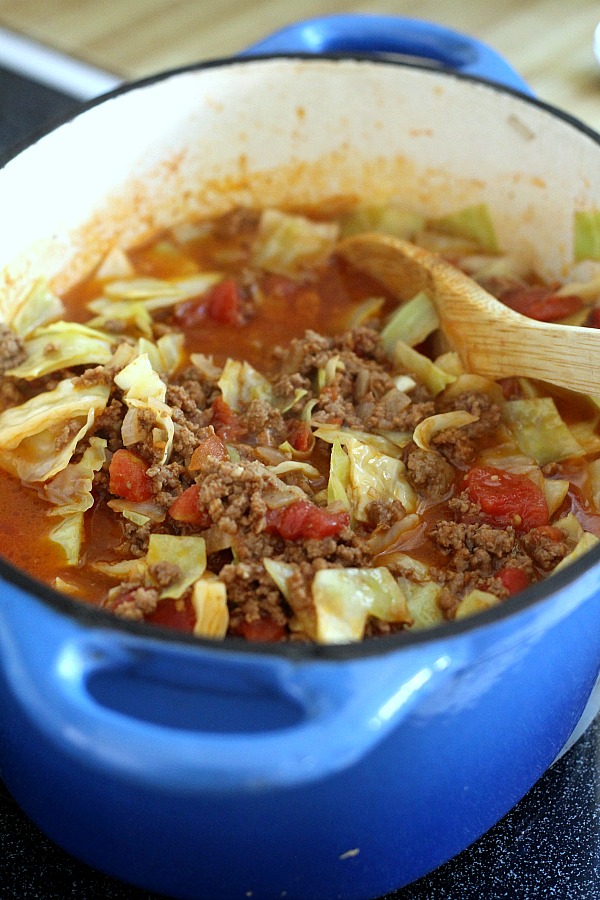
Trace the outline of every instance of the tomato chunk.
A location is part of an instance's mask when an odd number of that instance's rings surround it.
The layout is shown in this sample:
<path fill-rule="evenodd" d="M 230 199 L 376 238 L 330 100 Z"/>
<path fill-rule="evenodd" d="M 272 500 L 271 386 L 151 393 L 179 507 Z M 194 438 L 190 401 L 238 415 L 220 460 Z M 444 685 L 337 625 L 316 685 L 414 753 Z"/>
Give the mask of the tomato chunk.
<path fill-rule="evenodd" d="M 196 619 L 194 609 L 189 601 L 178 599 L 164 598 L 158 604 L 155 610 L 146 617 L 146 621 L 161 627 L 173 629 L 186 633 L 192 633 L 193 631 Z"/>
<path fill-rule="evenodd" d="M 249 641 L 278 642 L 285 636 L 285 630 L 284 626 L 280 625 L 270 618 L 261 618 L 253 621 L 245 621 L 240 624 L 236 630 L 237 633 Z"/>
<path fill-rule="evenodd" d="M 178 497 L 173 502 L 169 508 L 169 514 L 171 518 L 178 522 L 194 525 L 200 528 L 206 528 L 210 526 L 211 520 L 206 510 L 201 507 L 199 503 L 199 486 L 195 484 L 188 488 Z"/>
<path fill-rule="evenodd" d="M 528 317 L 539 321 L 552 322 L 558 321 L 583 309 L 583 302 L 580 297 L 573 295 L 557 295 L 553 289 L 546 286 L 517 286 L 502 293 L 500 300 L 514 310 Z"/>
<path fill-rule="evenodd" d="M 218 283 L 208 292 L 207 303 L 208 315 L 212 320 L 229 325 L 240 325 L 244 323 L 241 311 L 241 298 L 238 285 L 235 279 L 229 278 Z"/>
<path fill-rule="evenodd" d="M 211 434 L 201 442 L 195 449 L 190 460 L 189 469 L 194 471 L 202 467 L 202 463 L 209 457 L 213 457 L 225 461 L 229 459 L 229 455 L 226 447 L 222 439 L 216 434 Z"/>
<path fill-rule="evenodd" d="M 150 500 L 153 495 L 152 481 L 146 473 L 149 466 L 147 462 L 132 452 L 126 449 L 118 449 L 113 456 L 109 468 L 109 491 L 116 496 L 121 497 L 132 502 L 144 502 Z"/>
<path fill-rule="evenodd" d="M 333 512 L 322 509 L 307 501 L 300 500 L 280 509 L 270 510 L 267 514 L 267 532 L 281 536 L 284 540 L 319 539 L 338 534 L 349 525 L 350 517 L 346 511 Z"/>
<path fill-rule="evenodd" d="M 517 531 L 525 531 L 537 526 L 546 525 L 549 520 L 549 511 L 543 492 L 525 475 L 506 472 L 493 467 L 475 467 L 465 477 L 468 495 L 472 502 L 479 504 L 484 514 L 499 525 L 513 525 Z"/>
<path fill-rule="evenodd" d="M 510 595 L 518 593 L 530 585 L 530 580 L 526 573 L 521 569 L 509 566 L 506 566 L 499 570 L 496 576 L 502 583 L 504 587 L 508 590 Z"/>
<path fill-rule="evenodd" d="M 309 422 L 297 419 L 293 419 L 288 423 L 287 430 L 288 440 L 291 445 L 297 452 L 304 453 L 310 451 L 314 443 L 313 434 Z"/>
<path fill-rule="evenodd" d="M 234 441 L 245 435 L 247 430 L 241 424 L 238 417 L 225 400 L 221 396 L 217 396 L 212 405 L 212 418 L 211 423 L 217 435 L 224 441 Z"/>

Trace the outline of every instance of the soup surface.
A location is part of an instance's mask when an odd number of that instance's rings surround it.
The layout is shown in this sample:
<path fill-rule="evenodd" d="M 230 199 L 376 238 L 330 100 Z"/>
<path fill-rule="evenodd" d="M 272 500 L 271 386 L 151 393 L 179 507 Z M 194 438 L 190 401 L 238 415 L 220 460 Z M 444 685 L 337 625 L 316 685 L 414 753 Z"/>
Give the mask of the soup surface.
<path fill-rule="evenodd" d="M 491 607 L 569 563 L 596 543 L 600 534 L 600 409 L 595 401 L 518 377 L 496 382 L 467 371 L 442 334 L 432 301 L 423 293 L 401 304 L 370 277 L 353 269 L 335 252 L 340 236 L 373 229 L 394 233 L 438 251 L 510 306 L 533 318 L 597 325 L 599 287 L 546 285 L 534 273 L 520 271 L 497 250 L 488 210 L 477 207 L 433 223 L 398 207 L 353 207 L 341 204 L 310 212 L 236 209 L 214 221 L 184 224 L 129 252 L 114 247 L 90 278 L 60 299 L 41 281 L 11 310 L 0 339 L 0 545 L 4 557 L 57 589 L 126 618 L 147 621 L 209 637 L 237 636 L 248 640 L 344 642 L 437 624 Z"/>

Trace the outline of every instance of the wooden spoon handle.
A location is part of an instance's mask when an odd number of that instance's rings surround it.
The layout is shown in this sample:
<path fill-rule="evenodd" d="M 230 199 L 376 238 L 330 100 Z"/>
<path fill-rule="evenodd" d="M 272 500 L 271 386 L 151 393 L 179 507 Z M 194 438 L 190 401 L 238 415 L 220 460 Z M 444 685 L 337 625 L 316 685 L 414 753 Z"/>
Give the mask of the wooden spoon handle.
<path fill-rule="evenodd" d="M 587 394 L 600 397 L 600 330 L 538 322 L 519 314 L 502 304 L 466 275 L 426 249 L 393 237 L 379 234 L 361 234 L 340 241 L 339 252 L 355 266 L 376 278 L 401 300 L 408 299 L 420 291 L 427 292 L 436 305 L 442 329 L 468 370 L 494 378 L 513 376 L 531 377 Z"/>

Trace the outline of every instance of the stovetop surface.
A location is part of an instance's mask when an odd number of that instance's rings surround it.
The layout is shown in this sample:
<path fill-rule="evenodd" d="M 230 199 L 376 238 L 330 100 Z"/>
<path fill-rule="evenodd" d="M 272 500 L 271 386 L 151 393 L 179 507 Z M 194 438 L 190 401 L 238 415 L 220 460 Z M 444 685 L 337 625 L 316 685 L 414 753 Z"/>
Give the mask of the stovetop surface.
<path fill-rule="evenodd" d="M 512 900 L 516 898 L 556 898 L 560 900 L 597 900 L 600 896 L 600 718 L 593 723 L 573 748 L 548 772 L 506 817 L 471 847 L 432 874 L 386 898 L 390 900 Z M 151 900 L 155 895 L 124 885 L 77 862 L 48 839 L 26 818 L 0 781 L 0 897 L 4 900 L 60 900 L 101 896 L 107 900 Z M 78 108 L 80 101 L 0 66 L 0 160 L 31 137 Z"/>

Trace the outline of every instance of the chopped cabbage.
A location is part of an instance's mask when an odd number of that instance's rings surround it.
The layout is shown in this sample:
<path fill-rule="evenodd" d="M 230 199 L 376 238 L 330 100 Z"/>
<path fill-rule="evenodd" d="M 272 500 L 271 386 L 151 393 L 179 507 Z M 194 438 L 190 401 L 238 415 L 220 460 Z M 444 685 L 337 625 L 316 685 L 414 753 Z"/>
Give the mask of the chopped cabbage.
<path fill-rule="evenodd" d="M 107 363 L 112 355 L 115 338 L 82 324 L 71 322 L 60 321 L 36 329 L 25 339 L 24 346 L 27 356 L 21 364 L 7 371 L 7 375 L 28 380 L 32 380 L 70 366 L 85 365 L 101 365 Z"/>
<path fill-rule="evenodd" d="M 90 302 L 87 306 L 90 311 L 96 313 L 96 316 L 88 321 L 88 325 L 95 328 L 104 328 L 110 321 L 115 321 L 134 327 L 141 334 L 149 338 L 152 336 L 152 315 L 140 301 L 112 301 L 105 298 L 100 298 Z"/>
<path fill-rule="evenodd" d="M 499 246 L 489 207 L 484 203 L 470 206 L 453 213 L 431 221 L 430 225 L 437 230 L 450 235 L 466 238 L 475 241 L 482 249 L 494 253 L 498 252 Z"/>
<path fill-rule="evenodd" d="M 503 408 L 503 419 L 510 428 L 521 451 L 532 458 L 540 467 L 548 463 L 582 455 L 583 449 L 574 437 L 560 415 L 551 397 L 507 401 Z"/>
<path fill-rule="evenodd" d="M 314 606 L 310 604 L 296 602 L 296 598 L 289 588 L 289 581 L 298 571 L 297 565 L 270 558 L 263 558 L 262 562 L 265 569 L 289 604 L 296 618 L 296 624 L 310 637 L 314 640 L 316 632 L 316 618 Z"/>
<path fill-rule="evenodd" d="M 585 259 L 600 260 L 600 210 L 593 209 L 576 211 L 574 215 L 574 247 L 573 249 L 575 261 L 580 261 Z"/>
<path fill-rule="evenodd" d="M 49 515 L 64 515 L 76 512 L 84 512 L 93 506 L 92 487 L 94 474 L 101 469 L 105 461 L 107 440 L 97 437 L 92 437 L 80 460 L 76 463 L 70 463 L 51 480 L 44 485 L 43 492 L 45 499 L 57 508 L 49 510 Z"/>
<path fill-rule="evenodd" d="M 59 297 L 54 294 L 47 282 L 42 278 L 34 282 L 29 291 L 10 304 L 5 295 L 1 299 L 2 316 L 5 322 L 18 335 L 23 339 L 36 328 L 57 318 L 64 313 L 64 306 Z"/>
<path fill-rule="evenodd" d="M 428 628 L 443 623 L 445 619 L 437 601 L 442 589 L 440 585 L 430 581 L 420 584 L 402 577 L 399 582 L 401 588 L 407 599 L 408 610 L 413 622 L 413 629 Z"/>
<path fill-rule="evenodd" d="M 129 409 L 147 409 L 155 416 L 158 427 L 154 429 L 153 442 L 157 450 L 162 450 L 160 457 L 161 464 L 168 460 L 171 450 L 174 433 L 174 427 L 171 408 L 165 403 L 166 391 L 166 386 L 152 366 L 147 353 L 138 356 L 115 376 L 114 381 L 124 392 L 124 400 Z"/>
<path fill-rule="evenodd" d="M 411 624 L 412 620 L 405 597 L 400 587 L 387 568 L 333 568 L 317 570 L 312 583 L 312 595 L 316 612 L 316 633 L 314 637 L 319 643 L 330 644 L 362 640 L 368 616 L 373 616 L 388 622 Z"/>
<path fill-rule="evenodd" d="M 327 501 L 329 504 L 340 501 L 347 510 L 350 506 L 350 500 L 348 494 L 348 490 L 350 486 L 350 461 L 348 455 L 344 450 L 339 439 L 335 439 L 331 447 L 329 476 L 327 492 Z"/>
<path fill-rule="evenodd" d="M 196 619 L 193 632 L 198 637 L 222 638 L 226 636 L 229 623 L 226 586 L 214 576 L 210 577 L 206 574 L 194 583 L 191 599 Z"/>
<path fill-rule="evenodd" d="M 345 237 L 362 232 L 375 232 L 389 234 L 407 240 L 411 239 L 425 226 L 425 220 L 423 216 L 414 211 L 406 209 L 395 203 L 377 205 L 361 204 L 343 217 L 341 221 L 341 236 Z"/>
<path fill-rule="evenodd" d="M 330 357 L 325 366 L 326 367 L 319 368 L 317 374 L 317 388 L 319 392 L 335 383 L 337 372 L 345 371 L 345 365 L 338 355 Z"/>
<path fill-rule="evenodd" d="M 600 512 L 600 459 L 597 459 L 589 463 L 588 468 L 588 480 L 591 499 L 596 512 Z"/>
<path fill-rule="evenodd" d="M 417 495 L 405 476 L 406 468 L 401 460 L 378 452 L 368 445 L 351 437 L 346 443 L 350 466 L 349 481 L 349 494 L 355 519 L 367 522 L 366 507 L 371 501 L 399 501 L 408 513 L 415 512 L 417 504 Z"/>
<path fill-rule="evenodd" d="M 330 425 L 316 422 L 317 427 L 313 433 L 315 437 L 332 444 L 337 440 L 344 447 L 349 441 L 354 439 L 366 444 L 381 453 L 398 458 L 402 456 L 402 447 L 411 440 L 411 434 L 407 435 L 403 443 L 398 435 L 396 435 L 397 440 L 392 440 L 386 436 L 348 428 L 341 428 L 337 425 Z"/>
<path fill-rule="evenodd" d="M 300 275 L 304 266 L 315 265 L 324 260 L 332 252 L 339 233 L 339 226 L 335 223 L 313 221 L 303 216 L 289 214 L 273 209 L 267 209 L 262 213 L 258 233 L 252 249 L 252 264 L 269 272 L 292 277 Z"/>
<path fill-rule="evenodd" d="M 426 356 L 420 353 L 403 341 L 397 340 L 394 346 L 393 355 L 393 360 L 396 364 L 400 365 L 410 373 L 416 375 L 418 380 L 425 384 L 432 394 L 437 395 L 448 385 L 455 381 L 455 376 L 438 367 Z"/>
<path fill-rule="evenodd" d="M 154 370 L 160 374 L 170 375 L 176 370 L 182 360 L 184 337 L 182 333 L 170 332 L 161 336 L 155 343 L 144 337 L 138 339 L 137 349 L 139 355 L 146 353 Z"/>
<path fill-rule="evenodd" d="M 477 613 L 484 611 L 500 604 L 500 599 L 495 595 L 489 592 L 475 589 L 464 596 L 456 608 L 455 618 L 459 620 Z"/>
<path fill-rule="evenodd" d="M 396 342 L 400 340 L 412 347 L 423 342 L 427 337 L 439 327 L 439 320 L 435 306 L 426 293 L 420 292 L 410 300 L 400 305 L 387 322 L 381 332 L 381 339 L 386 352 L 392 359 Z"/>
<path fill-rule="evenodd" d="M 451 428 L 459 428 L 477 421 L 478 417 L 464 410 L 455 410 L 448 412 L 430 416 L 421 421 L 415 428 L 413 435 L 414 442 L 420 449 L 428 451 L 431 450 L 431 441 L 437 434 Z"/>
<path fill-rule="evenodd" d="M 543 489 L 549 512 L 550 518 L 556 513 L 564 501 L 567 495 L 570 486 L 569 481 L 562 479 L 555 479 L 543 478 Z"/>
<path fill-rule="evenodd" d="M 21 405 L 9 408 L 0 413 L 0 466 L 26 482 L 48 481 L 68 465 L 78 442 L 90 429 L 97 414 L 105 408 L 109 397 L 109 386 L 101 384 L 75 386 L 74 379 L 65 379 L 53 390 L 36 395 Z"/>
<path fill-rule="evenodd" d="M 149 277 L 144 277 L 107 282 L 104 286 L 104 294 L 110 301 L 118 301 L 141 302 L 148 311 L 156 311 L 174 306 L 186 300 L 201 296 L 212 286 L 223 279 L 222 273 L 212 272 L 204 272 L 188 276 L 166 280 Z M 96 301 L 92 301 L 88 306 L 92 311 L 98 312 L 92 305 Z"/>
<path fill-rule="evenodd" d="M 589 550 L 596 546 L 600 543 L 600 539 L 595 535 L 585 530 L 573 550 L 562 559 L 553 570 L 555 572 L 559 571 L 577 560 Z"/>
<path fill-rule="evenodd" d="M 135 276 L 135 269 L 125 251 L 118 247 L 112 247 L 106 254 L 97 269 L 95 275 L 98 280 L 108 279 L 121 279 Z"/>
<path fill-rule="evenodd" d="M 84 520 L 83 513 L 79 512 L 74 512 L 62 517 L 60 521 L 50 529 L 48 536 L 50 540 L 62 548 L 67 565 L 74 566 L 78 564 L 80 557 L 84 531 Z"/>
<path fill-rule="evenodd" d="M 148 566 L 165 561 L 177 565 L 180 570 L 180 577 L 172 584 L 162 590 L 159 598 L 180 598 L 188 588 L 202 576 L 206 569 L 206 545 L 203 537 L 154 533 L 150 535 L 146 560 Z"/>
<path fill-rule="evenodd" d="M 272 388 L 268 380 L 247 362 L 242 362 L 232 359 L 228 359 L 218 381 L 218 386 L 221 391 L 224 401 L 236 412 L 243 410 L 251 401 L 263 399 L 270 403 L 272 399 Z"/>

